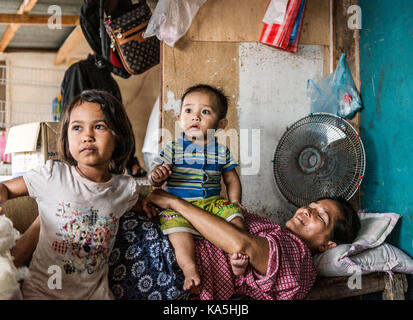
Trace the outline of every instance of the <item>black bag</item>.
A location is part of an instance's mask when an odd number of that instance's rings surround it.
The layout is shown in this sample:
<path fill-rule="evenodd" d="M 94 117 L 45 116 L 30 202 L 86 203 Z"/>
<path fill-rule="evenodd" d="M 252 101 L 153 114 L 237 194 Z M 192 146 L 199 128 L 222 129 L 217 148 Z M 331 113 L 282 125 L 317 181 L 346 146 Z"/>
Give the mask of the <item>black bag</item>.
<path fill-rule="evenodd" d="M 154 36 L 145 39 L 143 36 L 151 16 L 151 11 L 145 0 L 141 0 L 135 4 L 132 10 L 116 18 L 110 15 L 106 15 L 104 22 L 106 30 L 111 39 L 111 48 L 116 51 L 121 60 L 124 67 L 131 74 L 140 74 L 158 64 L 160 59 L 160 41 Z"/>
<path fill-rule="evenodd" d="M 80 18 L 80 25 L 86 40 L 96 55 L 96 65 L 100 68 L 106 68 L 116 75 L 126 79 L 132 76 L 125 69 L 120 61 L 116 56 L 116 52 L 111 62 L 111 49 L 110 47 L 111 41 L 105 30 L 103 23 L 103 11 L 111 12 L 116 15 L 121 15 L 129 11 L 133 8 L 131 0 L 120 0 L 122 4 L 118 6 L 119 0 L 112 0 L 104 2 L 103 0 L 84 0 L 81 7 Z M 103 5 L 106 7 L 103 9 Z"/>
<path fill-rule="evenodd" d="M 118 85 L 111 75 L 110 68 L 99 68 L 96 64 L 97 57 L 94 55 L 89 55 L 86 60 L 83 60 L 73 64 L 66 70 L 61 86 L 61 90 L 62 100 L 61 104 L 62 106 L 62 111 L 70 101 L 84 90 L 93 89 L 97 89 L 106 91 L 110 93 L 122 102 L 121 92 Z"/>
<path fill-rule="evenodd" d="M 80 16 L 80 25 L 85 38 L 90 46 L 97 56 L 96 61 L 96 65 L 100 68 L 107 68 L 114 74 L 126 79 L 130 77 L 131 75 L 124 67 L 117 51 L 113 51 L 111 48 L 111 40 L 105 29 L 103 21 L 105 12 L 113 18 L 121 16 L 133 10 L 138 5 L 134 5 L 131 0 L 112 0 L 108 1 L 100 0 L 83 0 Z"/>

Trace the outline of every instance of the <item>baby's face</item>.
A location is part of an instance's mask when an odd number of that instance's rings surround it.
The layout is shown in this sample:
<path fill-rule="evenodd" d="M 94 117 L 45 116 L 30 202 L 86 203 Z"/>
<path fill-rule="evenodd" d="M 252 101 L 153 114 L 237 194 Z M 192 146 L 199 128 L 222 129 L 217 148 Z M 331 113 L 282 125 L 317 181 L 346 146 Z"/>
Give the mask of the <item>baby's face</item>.
<path fill-rule="evenodd" d="M 202 92 L 193 92 L 185 96 L 182 106 L 180 115 L 178 116 L 178 120 L 185 134 L 188 138 L 205 141 L 203 142 L 206 143 L 210 134 L 219 128 L 222 128 L 219 116 L 219 111 L 216 99 L 213 95 Z"/>

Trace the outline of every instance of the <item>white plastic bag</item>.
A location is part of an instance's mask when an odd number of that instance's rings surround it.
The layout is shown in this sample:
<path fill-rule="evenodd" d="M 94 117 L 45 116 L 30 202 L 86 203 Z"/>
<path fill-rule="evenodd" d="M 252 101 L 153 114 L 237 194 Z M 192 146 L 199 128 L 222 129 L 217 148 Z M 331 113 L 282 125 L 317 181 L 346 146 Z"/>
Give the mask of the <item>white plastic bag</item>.
<path fill-rule="evenodd" d="M 170 46 L 173 46 L 188 30 L 195 15 L 206 0 L 159 0 L 157 5 L 148 24 L 147 29 L 143 36 L 146 37 L 156 36 L 159 40 L 163 41 Z"/>
<path fill-rule="evenodd" d="M 267 24 L 282 24 L 284 20 L 285 15 L 288 2 L 288 0 L 271 0 L 270 4 L 269 4 L 263 19 L 262 21 Z"/>

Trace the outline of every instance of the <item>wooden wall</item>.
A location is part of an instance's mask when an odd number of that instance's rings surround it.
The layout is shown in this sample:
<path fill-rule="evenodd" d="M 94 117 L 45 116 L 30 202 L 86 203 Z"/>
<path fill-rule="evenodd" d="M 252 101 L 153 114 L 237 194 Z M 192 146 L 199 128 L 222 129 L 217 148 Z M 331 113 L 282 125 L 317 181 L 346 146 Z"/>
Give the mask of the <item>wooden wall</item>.
<path fill-rule="evenodd" d="M 262 19 L 265 13 L 269 0 L 250 1 L 246 0 L 208 0 L 200 9 L 186 35 L 172 47 L 162 44 L 162 88 L 161 101 L 162 127 L 176 135 L 176 116 L 179 111 L 180 97 L 186 88 L 197 83 L 205 83 L 223 88 L 229 99 L 228 130 L 235 130 L 240 137 L 240 127 L 249 128 L 248 117 L 239 118 L 254 108 L 261 109 L 253 116 L 274 120 L 267 123 L 255 121 L 255 126 L 260 128 L 261 145 L 260 153 L 262 160 L 259 172 L 253 176 L 243 176 L 241 171 L 241 180 L 244 186 L 243 193 L 244 204 L 255 212 L 268 216 L 281 223 L 291 210 L 279 194 L 271 177 L 270 160 L 271 149 L 287 118 L 280 119 L 282 112 L 277 112 L 281 107 L 271 110 L 271 105 L 264 105 L 269 90 L 278 90 L 272 85 L 266 91 L 263 84 L 258 85 L 256 92 L 265 92 L 254 104 L 242 97 L 240 78 L 246 79 L 240 73 L 251 72 L 243 67 L 242 63 L 249 63 L 254 57 L 249 55 L 247 43 L 257 44 L 263 27 Z M 324 0 L 308 1 L 307 9 L 305 14 L 301 44 L 317 45 L 328 49 L 329 40 L 329 0 Z M 267 52 L 269 60 L 264 54 L 262 61 L 257 61 L 257 66 L 251 66 L 258 71 L 254 76 L 259 76 L 259 72 L 263 72 L 260 65 L 266 63 L 273 68 L 277 61 L 274 57 L 286 61 L 292 59 L 293 55 L 274 48 L 262 45 L 257 47 L 252 46 L 251 50 L 258 50 L 257 53 Z M 232 153 L 239 156 L 242 147 L 239 143 L 229 144 Z M 328 73 L 329 60 L 321 65 L 320 75 Z M 307 59 L 303 59 L 300 55 L 301 63 L 312 63 Z M 276 214 L 277 208 L 282 208 L 285 213 Z M 164 143 L 174 136 L 164 137 Z M 254 197 L 252 193 L 260 193 L 261 197 Z M 272 127 L 279 125 L 276 132 L 272 131 Z M 294 111 L 286 106 L 290 115 Z M 244 57 L 239 56 L 241 51 L 245 51 Z M 251 86 L 244 81 L 242 85 Z M 306 87 L 304 82 L 300 88 Z M 274 94 L 275 102 L 278 94 Z M 303 104 L 295 100 L 295 104 Z M 300 84 L 293 83 L 292 87 Z M 328 58 L 330 54 L 323 54 Z M 284 72 L 285 68 L 279 71 Z"/>
<path fill-rule="evenodd" d="M 246 43 L 255 43 L 259 54 L 260 48 L 269 53 L 269 58 L 276 56 L 297 71 L 303 62 L 312 67 L 308 57 L 312 51 L 322 50 L 322 68 L 320 76 L 331 73 L 330 56 L 334 57 L 331 66 L 335 67 L 342 51 L 347 53 L 350 67 L 356 82 L 359 86 L 359 68 L 357 46 L 358 40 L 353 31 L 345 30 L 348 6 L 356 1 L 334 1 L 331 9 L 329 0 L 311 0 L 307 2 L 300 44 L 311 48 L 295 54 L 299 60 L 294 60 L 294 55 L 271 47 L 272 53 L 269 46 L 257 45 L 263 25 L 262 20 L 270 0 L 208 0 L 198 12 L 185 36 L 172 47 L 162 44 L 161 63 L 161 127 L 175 134 L 176 116 L 179 111 L 180 98 L 186 88 L 197 83 L 206 83 L 223 88 L 229 99 L 228 129 L 233 129 L 240 133 L 240 113 L 246 110 L 247 106 L 240 106 L 240 71 L 245 72 L 244 60 L 239 54 Z M 278 222 L 285 220 L 281 212 L 272 217 L 270 212 L 276 212 L 275 207 L 285 211 L 295 210 L 282 199 L 272 181 L 267 176 L 272 174 L 267 167 L 264 172 L 258 173 L 256 177 L 241 179 L 243 183 L 247 182 L 251 190 L 264 193 L 263 197 L 279 198 L 269 205 L 262 200 L 252 208 L 263 215 L 269 215 L 276 220 L 281 216 Z M 271 126 L 284 126 L 285 118 L 291 117 L 292 110 L 303 98 L 291 102 L 291 108 L 285 107 L 288 116 L 279 106 L 272 111 L 260 110 L 262 118 L 274 118 L 273 123 L 262 124 L 261 137 L 268 137 L 269 133 L 274 135 L 269 137 L 274 145 L 279 137 L 278 132 L 271 131 Z M 264 161 L 268 161 L 270 151 L 268 146 L 262 146 L 260 154 L 267 157 Z M 359 113 L 351 122 L 359 130 Z M 303 94 L 304 83 L 292 83 L 292 87 L 300 86 L 300 94 Z M 243 194 L 245 201 L 254 202 L 250 194 Z M 257 61 L 256 66 L 257 72 L 262 72 L 260 65 L 266 61 Z M 330 13 L 334 19 L 332 34 L 330 32 Z M 295 114 L 299 118 L 304 110 L 302 106 Z M 174 136 L 164 136 L 163 143 L 168 142 Z M 281 97 L 284 93 L 274 92 L 274 98 L 277 102 L 277 94 Z M 231 152 L 240 145 L 230 145 Z M 358 194 L 354 198 L 357 207 L 359 202 Z M 268 90 L 276 90 L 277 86 L 271 85 Z M 262 83 L 257 92 L 264 90 Z M 249 108 L 261 108 L 259 104 Z M 314 53 L 314 59 L 318 59 L 318 55 Z M 278 99 L 282 101 L 290 101 L 287 99 Z M 245 126 L 245 118 L 241 124 Z M 280 82 L 279 77 L 273 77 Z M 256 100 L 261 103 L 263 99 Z M 315 65 L 319 62 L 314 60 Z"/>
<path fill-rule="evenodd" d="M 172 90 L 177 101 L 187 87 L 196 83 L 204 82 L 219 86 L 225 86 L 225 90 L 230 97 L 230 104 L 237 100 L 238 94 L 237 72 L 238 68 L 238 47 L 241 42 L 258 42 L 263 25 L 262 20 L 269 2 L 268 0 L 208 0 L 200 9 L 192 22 L 191 26 L 185 36 L 172 47 L 162 44 L 162 90 L 161 107 L 167 99 L 166 94 Z M 324 58 L 325 62 L 324 73 L 329 74 L 329 43 L 330 39 L 329 14 L 329 0 L 311 0 L 307 4 L 300 44 L 320 45 L 325 46 L 325 53 Z M 175 114 L 167 106 L 162 114 L 162 128 L 174 129 Z M 231 112 L 228 117 L 230 128 L 237 128 L 237 117 L 235 112 Z"/>

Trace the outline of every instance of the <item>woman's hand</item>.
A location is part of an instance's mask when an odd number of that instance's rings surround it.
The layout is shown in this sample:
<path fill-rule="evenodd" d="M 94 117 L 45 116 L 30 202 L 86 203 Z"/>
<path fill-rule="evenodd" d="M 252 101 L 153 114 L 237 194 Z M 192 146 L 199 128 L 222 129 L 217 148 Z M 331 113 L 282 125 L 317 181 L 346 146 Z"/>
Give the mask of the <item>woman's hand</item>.
<path fill-rule="evenodd" d="M 155 189 L 144 199 L 142 203 L 144 211 L 149 219 L 157 215 L 159 208 L 164 209 L 168 209 L 172 207 L 174 201 L 180 199 L 160 189 Z"/>

